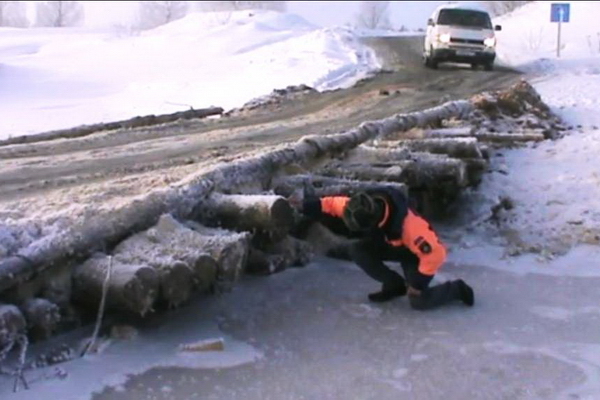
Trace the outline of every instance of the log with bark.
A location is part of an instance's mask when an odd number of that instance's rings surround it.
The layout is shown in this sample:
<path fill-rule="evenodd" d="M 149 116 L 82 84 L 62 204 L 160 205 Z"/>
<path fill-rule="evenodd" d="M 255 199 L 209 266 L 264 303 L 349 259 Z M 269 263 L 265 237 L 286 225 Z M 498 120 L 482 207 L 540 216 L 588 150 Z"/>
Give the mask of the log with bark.
<path fill-rule="evenodd" d="M 194 273 L 191 267 L 185 262 L 175 256 L 172 248 L 165 245 L 151 236 L 146 231 L 132 236 L 119 244 L 115 249 L 113 253 L 120 261 L 128 264 L 149 266 L 156 270 L 159 282 L 159 292 L 158 297 L 159 301 L 165 303 L 170 308 L 175 308 L 188 300 L 192 294 L 194 283 Z"/>
<path fill-rule="evenodd" d="M 235 232 L 217 228 L 210 228 L 194 222 L 188 221 L 187 225 L 196 232 L 200 234 L 198 240 L 201 244 L 202 251 L 205 252 L 215 259 L 217 264 L 216 282 L 216 289 L 222 291 L 226 291 L 230 290 L 243 274 L 245 270 L 250 244 L 251 234 L 247 232 Z"/>
<path fill-rule="evenodd" d="M 549 119 L 553 117 L 551 110 L 542 100 L 540 95 L 530 83 L 523 79 L 507 89 L 491 92 L 486 92 L 472 96 L 471 101 L 475 108 L 491 115 L 505 114 L 513 116 L 518 116 L 530 112 L 539 117 L 545 119 Z"/>
<path fill-rule="evenodd" d="M 157 190 L 120 208 L 94 213 L 89 213 L 79 220 L 75 221 L 66 229 L 44 238 L 22 249 L 17 254 L 0 259 L 0 293 L 31 278 L 49 268 L 70 261 L 83 261 L 93 253 L 105 248 L 109 249 L 130 235 L 148 228 L 155 224 L 162 213 L 170 213 L 179 219 L 186 219 L 200 202 L 215 189 L 222 192 L 239 192 L 240 188 L 260 186 L 262 190 L 269 187 L 273 174 L 288 164 L 305 165 L 319 159 L 346 151 L 368 140 L 385 137 L 392 134 L 428 124 L 432 121 L 451 117 L 466 118 L 474 106 L 468 101 L 454 101 L 423 111 L 397 115 L 378 121 L 363 123 L 358 128 L 342 133 L 331 135 L 319 135 L 304 137 L 294 145 L 288 145 L 261 155 L 238 161 L 217 165 L 211 171 L 201 172 L 170 188 Z"/>
<path fill-rule="evenodd" d="M 207 200 L 200 203 L 193 218 L 201 221 L 205 224 L 238 231 L 254 231 L 254 230 L 287 232 L 293 226 L 293 210 L 285 198 L 275 195 L 229 195 L 218 193 L 212 193 Z"/>
<path fill-rule="evenodd" d="M 267 275 L 279 272 L 291 267 L 299 267 L 307 265 L 313 259 L 314 251 L 311 245 L 307 242 L 291 236 L 286 236 L 284 239 L 273 242 L 261 242 L 261 246 L 251 246 L 249 253 L 246 272 L 252 274 Z"/>
<path fill-rule="evenodd" d="M 286 197 L 288 197 L 296 191 L 302 191 L 307 187 L 314 195 L 319 197 L 323 196 L 344 195 L 350 196 L 360 191 L 368 191 L 374 189 L 379 188 L 383 185 L 397 189 L 408 196 L 408 186 L 402 183 L 392 182 L 383 182 L 372 180 L 358 180 L 338 178 L 326 176 L 302 174 L 304 175 L 296 175 L 281 177 L 274 181 L 272 189 L 277 194 Z"/>
<path fill-rule="evenodd" d="M 350 260 L 349 247 L 353 240 L 345 235 L 339 234 L 333 231 L 331 226 L 328 226 L 322 222 L 312 221 L 303 232 L 301 232 L 298 236 L 311 246 L 312 254 L 346 260 Z"/>
<path fill-rule="evenodd" d="M 483 158 L 478 139 L 470 136 L 465 138 L 436 138 L 390 141 L 381 141 L 378 146 L 379 148 L 400 149 L 406 149 L 412 152 L 425 152 L 435 154 L 444 154 L 450 157 L 463 159 L 466 158 Z"/>
<path fill-rule="evenodd" d="M 224 110 L 219 107 L 209 107 L 209 108 L 194 110 L 194 109 L 162 115 L 152 115 L 135 117 L 131 119 L 121 121 L 106 123 L 101 123 L 54 131 L 34 135 L 16 136 L 6 139 L 0 140 L 0 146 L 46 141 L 67 138 L 75 138 L 87 136 L 98 132 L 112 130 L 127 128 L 134 128 L 167 123 L 176 121 L 182 119 L 198 119 L 216 115 L 221 115 Z"/>
<path fill-rule="evenodd" d="M 432 187 L 448 187 L 454 190 L 466 187 L 468 183 L 465 163 L 459 160 L 443 157 L 436 159 L 425 159 L 417 161 L 407 160 L 387 163 L 383 162 L 374 164 L 346 164 L 338 162 L 331 163 L 318 173 L 323 175 L 351 179 L 404 183 L 411 188 Z"/>
<path fill-rule="evenodd" d="M 150 311 L 158 298 L 159 288 L 159 276 L 156 270 L 148 265 L 132 264 L 122 261 L 117 257 L 108 256 L 105 254 L 97 253 L 80 265 L 74 268 L 73 275 L 73 299 L 77 302 L 96 308 L 102 297 L 102 288 L 110 263 L 112 263 L 112 272 L 106 299 L 106 305 L 107 309 L 123 310 L 143 315 Z"/>
<path fill-rule="evenodd" d="M 444 128 L 424 130 L 421 134 L 419 138 L 422 139 L 441 139 L 464 138 L 468 138 L 473 135 L 473 131 L 471 126 L 467 126 L 465 127 L 458 127 Z"/>
<path fill-rule="evenodd" d="M 4 351 L 10 351 L 9 346 L 12 347 L 15 341 L 19 335 L 25 334 L 26 330 L 26 321 L 22 313 L 17 306 L 0 303 L 0 361 L 2 361 L 2 355 Z"/>
<path fill-rule="evenodd" d="M 43 298 L 32 298 L 23 303 L 20 308 L 27 322 L 27 327 L 30 339 L 35 340 L 43 340 L 49 338 L 54 332 L 56 330 L 61 319 L 60 309 L 57 305 Z"/>
<path fill-rule="evenodd" d="M 533 131 L 525 132 L 514 133 L 494 132 L 487 132 L 476 132 L 474 135 L 478 140 L 483 141 L 504 145 L 516 144 L 528 142 L 537 142 L 542 141 L 546 139 L 543 133 Z"/>

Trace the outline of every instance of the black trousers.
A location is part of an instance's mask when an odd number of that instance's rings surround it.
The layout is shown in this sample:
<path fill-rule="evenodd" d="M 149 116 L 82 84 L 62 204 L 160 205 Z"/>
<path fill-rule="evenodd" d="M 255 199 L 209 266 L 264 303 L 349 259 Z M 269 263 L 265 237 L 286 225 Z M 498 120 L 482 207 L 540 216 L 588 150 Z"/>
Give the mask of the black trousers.
<path fill-rule="evenodd" d="M 375 280 L 383 284 L 383 289 L 396 287 L 407 283 L 410 287 L 418 268 L 419 258 L 406 247 L 394 247 L 380 239 L 362 239 L 350 245 L 349 254 L 352 260 L 368 275 Z M 459 286 L 457 281 L 450 281 L 431 287 L 427 287 L 417 296 L 409 296 L 409 301 L 412 308 L 420 310 L 432 309 L 455 300 L 459 300 Z M 405 278 L 387 266 L 383 261 L 395 261 L 401 264 Z"/>

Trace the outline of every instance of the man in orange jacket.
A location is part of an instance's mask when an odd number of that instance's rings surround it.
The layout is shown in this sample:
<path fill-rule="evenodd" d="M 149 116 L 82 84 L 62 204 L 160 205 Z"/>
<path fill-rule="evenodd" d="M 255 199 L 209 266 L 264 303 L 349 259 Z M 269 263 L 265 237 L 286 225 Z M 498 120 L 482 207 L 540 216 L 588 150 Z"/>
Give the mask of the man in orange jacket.
<path fill-rule="evenodd" d="M 360 239 L 351 245 L 349 253 L 354 262 L 372 278 L 382 283 L 381 290 L 368 296 L 371 301 L 382 302 L 407 294 L 412 307 L 421 310 L 433 308 L 458 299 L 470 307 L 474 304 L 473 290 L 461 279 L 447 282 L 429 288 L 430 281 L 446 259 L 446 250 L 427 221 L 410 208 L 403 193 L 395 188 L 383 187 L 367 192 L 361 192 L 351 196 L 329 196 L 325 197 L 305 196 L 301 209 L 302 213 L 312 218 L 341 218 L 348 229 L 354 233 L 360 233 Z M 401 263 L 405 278 L 384 264 L 384 261 L 397 261 Z"/>

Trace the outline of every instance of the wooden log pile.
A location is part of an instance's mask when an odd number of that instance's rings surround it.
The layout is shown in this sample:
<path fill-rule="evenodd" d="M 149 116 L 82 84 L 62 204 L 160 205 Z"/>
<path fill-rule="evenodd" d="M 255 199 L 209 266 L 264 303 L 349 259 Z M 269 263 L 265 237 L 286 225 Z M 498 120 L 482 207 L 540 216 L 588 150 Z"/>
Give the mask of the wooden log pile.
<path fill-rule="evenodd" d="M 535 106 L 543 117 L 545 112 L 526 85 L 512 89 L 526 100 L 507 94 L 488 94 L 485 98 L 451 102 L 431 109 L 363 123 L 357 128 L 339 134 L 306 136 L 297 142 L 257 156 L 219 165 L 176 186 L 154 192 L 119 209 L 87 216 L 64 231 L 0 259 L 0 300 L 18 305 L 0 305 L 0 327 L 5 326 L 10 337 L 27 330 L 31 336 L 46 337 L 56 330 L 71 304 L 95 311 L 101 301 L 107 270 L 111 270 L 106 299 L 107 310 L 145 315 L 157 308 L 170 308 L 182 306 L 196 293 L 230 290 L 244 273 L 266 275 L 309 263 L 314 254 L 345 256 L 342 239 L 329 229 L 311 227 L 298 234 L 305 222 L 292 208 L 286 198 L 298 190 L 309 190 L 316 196 L 354 193 L 383 185 L 393 186 L 405 192 L 420 213 L 430 216 L 440 215 L 464 189 L 478 185 L 489 163 L 488 145 L 509 132 L 484 132 L 477 128 L 453 128 L 455 134 L 445 134 L 443 129 L 426 130 L 421 136 L 401 136 L 405 132 L 418 128 L 424 129 L 451 120 L 470 121 L 490 113 L 499 118 L 508 112 L 528 112 Z M 512 141 L 540 140 L 540 136 L 520 136 L 510 133 Z M 285 173 L 289 165 L 301 165 L 303 173 Z M 61 284 L 51 284 L 59 274 Z"/>

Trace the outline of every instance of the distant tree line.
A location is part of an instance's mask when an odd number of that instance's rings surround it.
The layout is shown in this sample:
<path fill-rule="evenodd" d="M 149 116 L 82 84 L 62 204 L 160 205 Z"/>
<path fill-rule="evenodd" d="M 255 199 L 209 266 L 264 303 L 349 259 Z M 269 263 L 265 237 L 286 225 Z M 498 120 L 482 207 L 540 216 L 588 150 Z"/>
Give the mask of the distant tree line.
<path fill-rule="evenodd" d="M 0 1 L 0 26 L 7 27 L 27 27 L 29 24 L 27 17 L 26 10 L 26 3 L 19 1 Z"/>
<path fill-rule="evenodd" d="M 139 6 L 137 20 L 132 25 L 139 29 L 150 29 L 174 21 L 183 17 L 191 10 L 206 11 L 235 11 L 255 9 L 273 10 L 282 12 L 287 10 L 286 1 L 194 1 L 190 2 L 182 1 L 138 1 Z M 21 1 L 0 1 L 0 27 L 27 27 L 31 26 L 46 27 L 63 27 L 80 25 L 85 21 L 84 8 L 81 2 L 75 1 L 50 1 L 36 2 L 33 6 L 35 10 L 35 21 L 29 21 L 27 14 L 27 2 Z"/>
<path fill-rule="evenodd" d="M 515 10 L 533 1 L 484 1 L 483 4 L 485 6 L 492 16 L 498 16 L 506 14 Z"/>
<path fill-rule="evenodd" d="M 373 29 L 391 29 L 393 25 L 390 18 L 390 1 L 361 1 L 359 5 L 359 11 L 356 17 L 356 26 L 360 28 Z M 492 16 L 500 16 L 515 10 L 532 1 L 482 1 L 481 4 L 489 11 Z M 455 1 L 448 1 L 447 4 L 458 3 Z"/>

